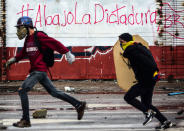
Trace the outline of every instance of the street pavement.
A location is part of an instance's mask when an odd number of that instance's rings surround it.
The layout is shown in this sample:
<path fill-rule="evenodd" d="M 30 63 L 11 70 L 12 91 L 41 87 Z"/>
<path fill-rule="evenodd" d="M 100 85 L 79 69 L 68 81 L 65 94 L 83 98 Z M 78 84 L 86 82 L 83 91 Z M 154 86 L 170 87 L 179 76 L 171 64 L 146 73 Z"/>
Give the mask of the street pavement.
<path fill-rule="evenodd" d="M 80 100 L 85 100 L 87 103 L 87 108 L 84 116 L 82 120 L 77 120 L 77 114 L 74 108 L 69 104 L 65 102 L 55 98 L 47 94 L 41 95 L 34 95 L 30 93 L 29 97 L 30 107 L 30 111 L 32 127 L 28 128 L 17 128 L 12 126 L 12 123 L 18 121 L 21 117 L 22 113 L 20 103 L 19 96 L 15 94 L 11 95 L 0 95 L 0 123 L 1 123 L 8 128 L 4 131 L 70 131 L 118 131 L 151 131 L 156 129 L 154 129 L 159 123 L 154 117 L 153 121 L 146 126 L 142 125 L 144 118 L 143 114 L 137 110 L 126 103 L 123 98 L 125 94 L 69 94 Z M 169 96 L 166 94 L 162 94 L 156 93 L 153 97 L 153 104 L 159 108 L 164 114 L 167 118 L 176 123 L 176 127 L 166 130 L 169 131 L 184 131 L 184 114 L 178 115 L 177 112 L 184 108 L 184 95 Z M 35 110 L 42 109 L 47 109 L 47 117 L 42 119 L 33 119 L 32 114 Z"/>

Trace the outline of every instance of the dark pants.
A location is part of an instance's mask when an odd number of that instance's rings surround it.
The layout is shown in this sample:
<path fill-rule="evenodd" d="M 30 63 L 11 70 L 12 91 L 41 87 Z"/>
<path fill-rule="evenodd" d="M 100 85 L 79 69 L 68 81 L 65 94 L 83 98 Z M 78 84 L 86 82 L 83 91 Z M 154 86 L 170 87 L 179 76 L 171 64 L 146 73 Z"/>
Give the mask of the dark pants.
<path fill-rule="evenodd" d="M 168 119 L 162 114 L 161 113 L 156 107 L 152 105 L 152 99 L 154 87 L 156 83 L 154 80 L 149 80 L 151 81 L 141 82 L 143 83 L 138 83 L 131 87 L 127 93 L 125 94 L 124 98 L 127 103 L 130 104 L 139 110 L 143 112 L 143 113 L 149 111 L 147 110 L 151 109 L 156 112 L 156 113 L 155 117 L 162 123 Z M 141 101 L 135 98 L 139 96 L 140 96 L 141 100 Z"/>
<path fill-rule="evenodd" d="M 39 83 L 43 85 L 43 86 L 47 91 L 48 93 L 54 97 L 58 98 L 67 102 L 74 106 L 76 109 L 81 103 L 81 102 L 74 98 L 68 95 L 63 92 L 56 89 L 53 85 L 51 81 L 48 77 L 46 72 L 35 71 L 31 73 L 30 74 L 28 78 L 24 81 L 20 89 L 19 90 L 19 94 L 21 101 L 22 108 L 23 112 L 23 116 L 22 118 L 29 121 L 30 120 L 29 115 L 29 103 L 28 99 L 27 92 L 31 90 L 35 84 L 39 82 Z"/>

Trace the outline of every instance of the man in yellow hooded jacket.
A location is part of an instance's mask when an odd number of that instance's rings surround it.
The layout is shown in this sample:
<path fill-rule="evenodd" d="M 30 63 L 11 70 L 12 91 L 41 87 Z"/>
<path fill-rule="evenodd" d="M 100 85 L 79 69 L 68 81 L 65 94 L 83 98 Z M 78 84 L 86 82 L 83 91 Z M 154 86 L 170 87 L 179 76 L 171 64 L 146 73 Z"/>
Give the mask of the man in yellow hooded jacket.
<path fill-rule="evenodd" d="M 126 102 L 141 111 L 142 111 L 145 116 L 145 120 L 143 123 L 143 125 L 149 124 L 148 123 L 153 119 L 151 118 L 156 117 L 160 122 L 160 126 L 156 127 L 156 129 L 165 129 L 170 127 L 173 125 L 171 121 L 167 120 L 167 119 L 156 107 L 152 105 L 152 99 L 154 87 L 159 78 L 158 70 L 159 72 L 159 70 L 155 61 L 150 51 L 144 46 L 140 43 L 133 42 L 133 38 L 131 34 L 127 33 L 124 33 L 119 36 L 120 45 L 124 51 L 122 55 L 129 60 L 128 65 L 128 66 L 133 69 L 133 71 L 138 82 L 138 83 L 132 86 L 125 95 L 124 98 Z M 135 97 L 137 97 L 140 96 L 142 100 L 139 100 Z"/>

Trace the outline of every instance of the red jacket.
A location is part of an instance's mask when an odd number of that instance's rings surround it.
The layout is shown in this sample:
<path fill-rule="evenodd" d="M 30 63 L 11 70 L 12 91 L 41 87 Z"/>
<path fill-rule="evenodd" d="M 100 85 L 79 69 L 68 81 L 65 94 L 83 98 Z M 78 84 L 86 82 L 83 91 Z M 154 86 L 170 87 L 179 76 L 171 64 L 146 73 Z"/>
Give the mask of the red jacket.
<path fill-rule="evenodd" d="M 34 34 L 26 37 L 26 40 L 25 40 L 23 49 L 15 56 L 17 62 L 24 58 L 24 57 L 28 57 L 29 58 L 31 67 L 30 72 L 35 71 L 42 71 L 47 72 L 47 68 L 46 64 L 43 60 L 43 55 L 38 49 L 38 48 L 34 42 Z M 61 43 L 53 38 L 46 35 L 40 32 L 38 32 L 37 35 L 39 42 L 43 51 L 47 48 L 50 48 L 60 53 L 60 54 L 64 54 L 68 52 L 69 50 Z"/>

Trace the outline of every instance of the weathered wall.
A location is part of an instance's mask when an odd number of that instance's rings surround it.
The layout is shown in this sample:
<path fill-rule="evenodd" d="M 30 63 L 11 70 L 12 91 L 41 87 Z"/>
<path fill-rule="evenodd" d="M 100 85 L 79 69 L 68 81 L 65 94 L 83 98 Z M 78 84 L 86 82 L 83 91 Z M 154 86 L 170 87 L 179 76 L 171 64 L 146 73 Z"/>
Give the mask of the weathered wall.
<path fill-rule="evenodd" d="M 15 27 L 17 19 L 22 16 L 28 16 L 32 18 L 36 27 L 40 30 L 47 32 L 47 34 L 55 38 L 60 41 L 72 51 L 76 56 L 76 62 L 72 65 L 68 64 L 65 59 L 65 55 L 56 54 L 55 66 L 51 70 L 54 79 L 115 79 L 114 62 L 113 64 L 112 48 L 121 33 L 128 32 L 134 34 L 138 34 L 148 42 L 151 50 L 160 68 L 162 74 L 166 74 L 162 78 L 166 78 L 170 75 L 174 75 L 174 78 L 184 78 L 183 47 L 184 39 L 184 35 L 183 31 L 184 27 L 183 18 L 184 12 L 182 2 L 182 0 L 172 1 L 166 1 L 156 2 L 156 0 L 151 0 L 147 1 L 141 0 L 92 0 L 88 1 L 84 0 L 25 0 L 19 0 L 19 3 L 15 0 L 6 0 L 6 35 L 7 59 L 17 54 L 23 45 L 24 40 L 18 40 Z M 6 73 L 8 80 L 20 80 L 25 79 L 29 69 L 29 62 L 26 58 L 12 66 L 10 70 Z"/>
<path fill-rule="evenodd" d="M 68 64 L 65 58 L 65 55 L 56 54 L 55 57 L 55 65 L 50 70 L 52 74 L 53 79 L 116 79 L 114 65 L 113 60 L 112 47 L 110 46 L 105 47 L 99 46 L 95 46 L 97 47 L 72 47 L 74 48 L 69 47 L 70 50 L 75 54 L 76 58 L 76 62 L 72 65 Z M 160 70 L 160 72 L 163 76 L 161 77 L 164 79 L 169 77 L 167 76 L 173 75 L 175 79 L 183 79 L 184 77 L 184 54 L 183 49 L 184 51 L 184 46 L 178 46 L 174 47 L 168 46 L 161 47 L 155 46 L 150 46 L 150 49 L 157 63 Z M 8 79 L 11 80 L 23 80 L 28 75 L 29 67 L 29 62 L 26 58 L 24 59 L 18 63 L 13 65 L 9 71 L 8 74 Z M 10 55 L 14 55 L 16 51 L 17 52 L 18 52 L 17 48 L 9 48 Z M 163 50 L 165 51 L 163 55 Z"/>

